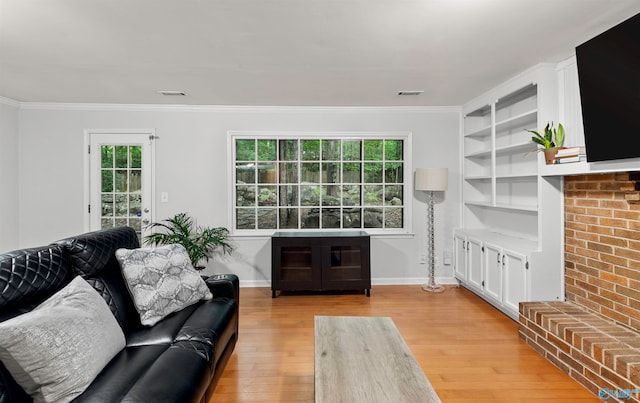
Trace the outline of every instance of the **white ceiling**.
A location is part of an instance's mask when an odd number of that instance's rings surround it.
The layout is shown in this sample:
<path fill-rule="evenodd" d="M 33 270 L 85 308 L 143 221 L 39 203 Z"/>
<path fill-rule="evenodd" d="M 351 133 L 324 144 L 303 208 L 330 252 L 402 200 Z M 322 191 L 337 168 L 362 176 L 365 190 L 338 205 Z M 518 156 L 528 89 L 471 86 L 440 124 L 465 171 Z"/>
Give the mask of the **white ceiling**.
<path fill-rule="evenodd" d="M 538 62 L 557 62 L 572 56 L 575 46 L 640 12 L 640 0 L 0 0 L 0 96 L 23 102 L 218 105 L 345 106 L 436 106 L 459 105 Z M 160 89 L 186 91 L 186 97 L 159 96 Z M 397 96 L 398 90 L 424 90 L 422 96 Z"/>

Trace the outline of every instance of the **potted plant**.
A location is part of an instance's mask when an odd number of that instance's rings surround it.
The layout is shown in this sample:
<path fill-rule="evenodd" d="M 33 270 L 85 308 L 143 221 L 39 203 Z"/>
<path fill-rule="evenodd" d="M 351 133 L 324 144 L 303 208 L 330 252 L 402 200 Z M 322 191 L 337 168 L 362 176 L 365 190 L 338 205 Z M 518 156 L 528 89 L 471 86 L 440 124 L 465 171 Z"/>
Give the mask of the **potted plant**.
<path fill-rule="evenodd" d="M 545 158 L 546 164 L 553 164 L 555 160 L 555 156 L 558 149 L 562 146 L 564 139 L 564 129 L 562 124 L 558 124 L 558 128 L 554 128 L 553 122 L 549 122 L 545 127 L 542 136 L 538 131 L 534 130 L 524 129 L 527 131 L 534 134 L 531 141 L 543 147 L 537 150 L 545 152 Z"/>
<path fill-rule="evenodd" d="M 231 253 L 233 248 L 228 241 L 229 230 L 224 227 L 219 227 L 213 228 L 197 226 L 193 219 L 186 213 L 179 213 L 170 218 L 157 223 L 153 223 L 149 225 L 149 229 L 161 229 L 162 232 L 154 232 L 145 237 L 145 244 L 152 245 L 165 245 L 174 243 L 178 243 L 185 247 L 194 268 L 198 270 L 206 268 L 198 263 L 205 258 L 207 262 L 216 248 L 222 248 L 223 253 Z"/>

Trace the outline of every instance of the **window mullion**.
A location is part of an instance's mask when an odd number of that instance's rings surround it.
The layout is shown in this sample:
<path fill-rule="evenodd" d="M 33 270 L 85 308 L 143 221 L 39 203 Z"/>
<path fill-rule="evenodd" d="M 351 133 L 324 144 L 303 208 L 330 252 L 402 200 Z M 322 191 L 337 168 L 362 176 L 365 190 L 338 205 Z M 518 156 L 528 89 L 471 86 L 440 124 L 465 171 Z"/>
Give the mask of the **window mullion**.
<path fill-rule="evenodd" d="M 302 228 L 302 219 L 301 200 L 302 194 L 301 196 L 302 187 L 301 189 L 302 177 L 302 139 L 298 138 L 297 145 L 298 150 L 297 153 L 297 168 L 298 174 L 297 178 L 298 178 L 296 186 L 297 186 L 297 207 L 296 205 L 297 211 L 297 228 L 300 229 Z"/>
<path fill-rule="evenodd" d="M 281 153 L 280 148 L 281 142 L 281 138 L 277 136 L 276 141 L 276 178 L 275 182 L 276 192 L 276 207 L 275 205 L 276 212 L 275 217 L 276 221 L 275 225 L 276 229 L 280 229 L 280 218 L 281 206 L 280 202 L 281 198 L 281 170 Z"/>

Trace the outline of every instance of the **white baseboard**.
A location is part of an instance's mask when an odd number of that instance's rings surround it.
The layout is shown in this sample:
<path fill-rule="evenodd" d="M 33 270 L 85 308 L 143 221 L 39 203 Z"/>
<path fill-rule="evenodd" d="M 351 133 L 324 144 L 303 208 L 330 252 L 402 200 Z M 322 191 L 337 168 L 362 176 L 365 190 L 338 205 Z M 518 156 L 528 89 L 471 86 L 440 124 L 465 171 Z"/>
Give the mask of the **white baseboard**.
<path fill-rule="evenodd" d="M 425 278 L 372 278 L 372 287 L 376 285 L 413 285 L 426 283 L 427 279 Z M 240 279 L 240 287 L 254 288 L 261 287 L 271 288 L 271 282 L 266 280 L 244 280 Z M 438 284 L 449 285 L 456 285 L 460 283 L 453 277 L 444 277 L 435 279 Z"/>

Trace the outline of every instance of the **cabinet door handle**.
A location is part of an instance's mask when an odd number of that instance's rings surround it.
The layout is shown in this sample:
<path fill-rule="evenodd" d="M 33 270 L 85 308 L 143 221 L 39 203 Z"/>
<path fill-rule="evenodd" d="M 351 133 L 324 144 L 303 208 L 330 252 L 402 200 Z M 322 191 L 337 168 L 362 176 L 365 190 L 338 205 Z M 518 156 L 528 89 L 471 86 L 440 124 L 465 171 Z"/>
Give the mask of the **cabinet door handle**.
<path fill-rule="evenodd" d="M 469 250 L 469 241 L 467 241 L 466 244 L 466 249 Z"/>
<path fill-rule="evenodd" d="M 505 256 L 503 253 L 502 258 L 502 264 L 504 267 L 505 263 Z"/>
<path fill-rule="evenodd" d="M 501 259 L 500 254 L 499 252 L 497 255 L 497 262 L 500 263 Z"/>

